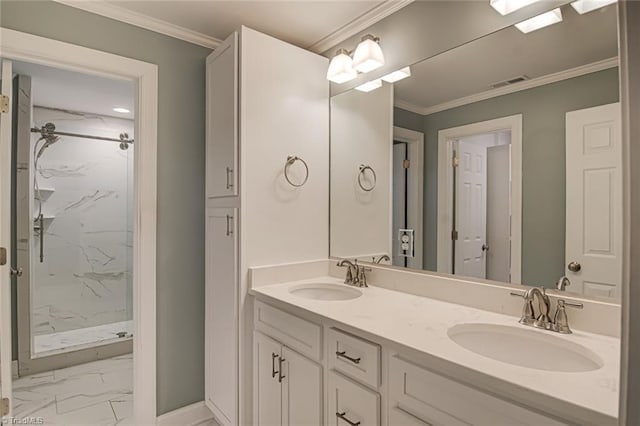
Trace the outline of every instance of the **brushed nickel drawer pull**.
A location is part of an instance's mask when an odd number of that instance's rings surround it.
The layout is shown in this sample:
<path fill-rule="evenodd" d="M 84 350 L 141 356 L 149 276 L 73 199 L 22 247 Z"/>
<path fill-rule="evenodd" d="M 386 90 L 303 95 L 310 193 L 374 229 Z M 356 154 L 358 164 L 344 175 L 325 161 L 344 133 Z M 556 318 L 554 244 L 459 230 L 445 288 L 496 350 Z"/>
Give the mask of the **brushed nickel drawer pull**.
<path fill-rule="evenodd" d="M 354 422 L 350 420 L 346 417 L 346 412 L 336 412 L 336 416 L 340 419 L 348 423 L 349 425 L 354 426 L 358 426 L 362 423 L 360 421 L 356 422 Z"/>
<path fill-rule="evenodd" d="M 284 358 L 280 357 L 279 358 L 279 363 L 278 380 L 280 384 L 286 376 L 282 374 L 283 368 L 282 370 L 282 365 L 284 361 L 287 361 Z"/>
<path fill-rule="evenodd" d="M 345 351 L 336 351 L 336 355 L 339 357 L 346 359 L 349 361 L 353 362 L 351 363 L 359 364 L 361 360 L 361 358 L 360 357 L 356 358 L 351 357 L 347 355 Z"/>
<path fill-rule="evenodd" d="M 272 353 L 272 378 L 275 378 L 276 374 L 278 374 L 278 371 L 276 371 L 275 363 L 275 359 L 279 357 L 279 355 L 275 353 Z"/>
<path fill-rule="evenodd" d="M 226 189 L 230 189 L 234 186 L 233 185 L 231 177 L 233 173 L 233 169 L 229 167 L 226 167 Z"/>

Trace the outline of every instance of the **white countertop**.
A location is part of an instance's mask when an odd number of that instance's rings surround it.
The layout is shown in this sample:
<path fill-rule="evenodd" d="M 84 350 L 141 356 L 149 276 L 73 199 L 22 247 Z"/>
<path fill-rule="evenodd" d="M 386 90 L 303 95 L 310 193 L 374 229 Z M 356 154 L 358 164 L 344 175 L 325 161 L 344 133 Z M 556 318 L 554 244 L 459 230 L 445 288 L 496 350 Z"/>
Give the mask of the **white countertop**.
<path fill-rule="evenodd" d="M 307 299 L 291 294 L 288 289 L 296 285 L 315 282 L 342 283 L 342 280 L 331 277 L 319 277 L 313 279 L 261 286 L 250 290 L 250 294 L 265 300 L 272 299 L 363 331 L 386 340 L 476 371 L 503 381 L 506 396 L 524 390 L 548 396 L 564 404 L 568 403 L 586 410 L 602 414 L 614 420 L 618 415 L 620 339 L 575 330 L 570 336 L 519 325 L 518 318 L 372 286 L 362 289 L 363 295 L 355 299 L 339 301 L 327 301 Z M 486 323 L 519 327 L 559 337 L 579 344 L 589 349 L 602 359 L 604 366 L 594 371 L 570 373 L 538 370 L 509 364 L 479 355 L 460 346 L 448 337 L 447 332 L 452 326 L 465 323 Z M 544 356 L 544 347 L 540 347 L 540 356 Z"/>

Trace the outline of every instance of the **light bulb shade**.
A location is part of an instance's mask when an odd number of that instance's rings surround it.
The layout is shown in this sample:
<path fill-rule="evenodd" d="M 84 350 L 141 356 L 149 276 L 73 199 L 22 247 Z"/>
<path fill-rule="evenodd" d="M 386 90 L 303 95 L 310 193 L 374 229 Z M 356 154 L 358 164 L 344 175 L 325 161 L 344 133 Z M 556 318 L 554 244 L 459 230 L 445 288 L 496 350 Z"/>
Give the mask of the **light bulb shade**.
<path fill-rule="evenodd" d="M 540 0 L 490 0 L 490 5 L 498 12 L 502 15 L 506 15 L 536 2 Z"/>
<path fill-rule="evenodd" d="M 365 83 L 361 85 L 356 87 L 355 89 L 363 92 L 369 92 L 381 87 L 382 83 L 381 79 L 377 79 Z"/>
<path fill-rule="evenodd" d="M 578 0 L 571 3 L 571 6 L 580 14 L 584 14 L 605 6 L 615 3 L 618 0 Z"/>
<path fill-rule="evenodd" d="M 337 52 L 337 54 L 331 59 L 326 78 L 331 81 L 340 84 L 353 79 L 357 77 L 357 73 L 353 68 L 352 63 L 352 59 L 346 50 L 342 49 Z"/>
<path fill-rule="evenodd" d="M 373 35 L 366 35 L 355 49 L 353 60 L 353 66 L 355 70 L 363 73 L 367 73 L 384 65 L 384 56 L 381 48 Z"/>
<path fill-rule="evenodd" d="M 523 33 L 528 33 L 562 21 L 563 20 L 562 15 L 560 8 L 555 9 L 524 21 L 514 25 Z"/>
<path fill-rule="evenodd" d="M 410 67 L 405 67 L 405 68 L 398 70 L 381 77 L 381 79 L 389 83 L 393 83 L 399 81 L 403 79 L 411 76 L 411 74 Z"/>

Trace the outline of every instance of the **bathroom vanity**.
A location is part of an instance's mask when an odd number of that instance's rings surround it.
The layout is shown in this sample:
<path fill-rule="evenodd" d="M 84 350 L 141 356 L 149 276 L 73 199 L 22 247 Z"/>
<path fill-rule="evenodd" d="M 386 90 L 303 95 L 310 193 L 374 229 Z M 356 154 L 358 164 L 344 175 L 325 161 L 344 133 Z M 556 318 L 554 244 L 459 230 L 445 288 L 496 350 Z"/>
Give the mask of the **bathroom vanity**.
<path fill-rule="evenodd" d="M 255 424 L 414 425 L 559 425 L 564 424 L 617 425 L 619 358 L 619 339 L 578 330 L 569 336 L 519 325 L 516 317 L 375 286 L 356 288 L 343 283 L 344 279 L 326 275 L 308 279 L 279 282 L 273 267 L 268 271 L 253 271 L 251 294 L 257 299 L 254 305 L 254 402 Z M 430 287 L 429 278 L 424 278 L 424 286 Z M 326 261 L 329 272 L 334 261 Z M 290 280 L 295 274 L 288 273 L 285 279 Z M 396 271 L 399 281 L 403 272 Z"/>

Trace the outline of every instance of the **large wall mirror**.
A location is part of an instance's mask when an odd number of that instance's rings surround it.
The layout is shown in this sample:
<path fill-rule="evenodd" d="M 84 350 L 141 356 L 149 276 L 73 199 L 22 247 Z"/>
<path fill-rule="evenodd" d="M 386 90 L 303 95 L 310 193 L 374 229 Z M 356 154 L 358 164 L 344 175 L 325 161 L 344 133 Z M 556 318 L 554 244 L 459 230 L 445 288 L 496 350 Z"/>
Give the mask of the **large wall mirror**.
<path fill-rule="evenodd" d="M 618 71 L 617 8 L 615 3 L 583 14 L 568 4 L 561 7 L 562 21 L 527 34 L 511 26 L 409 66 L 412 76 L 367 92 L 353 89 L 331 97 L 331 211 L 330 256 L 496 281 L 559 289 L 595 297 L 620 298 L 622 275 L 622 158 Z"/>

